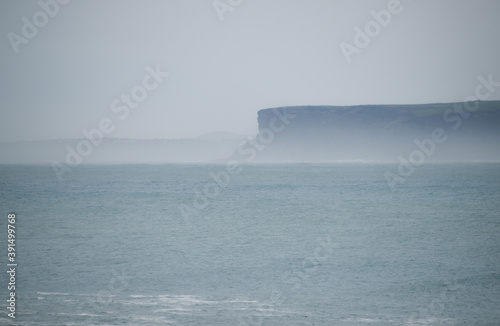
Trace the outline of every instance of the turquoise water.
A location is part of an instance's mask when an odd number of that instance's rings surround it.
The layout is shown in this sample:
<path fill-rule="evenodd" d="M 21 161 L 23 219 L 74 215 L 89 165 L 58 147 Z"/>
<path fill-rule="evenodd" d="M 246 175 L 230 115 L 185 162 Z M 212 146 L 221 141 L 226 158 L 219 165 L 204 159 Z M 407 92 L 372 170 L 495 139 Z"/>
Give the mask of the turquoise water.
<path fill-rule="evenodd" d="M 8 319 L 5 300 L 0 317 L 0 324 L 25 325 L 399 325 L 500 325 L 500 164 L 424 164 L 392 192 L 386 181 L 383 172 L 396 169 L 395 165 L 373 164 L 266 164 L 246 165 L 218 186 L 209 174 L 227 171 L 224 165 L 120 165 L 79 167 L 66 174 L 64 183 L 60 184 L 49 166 L 0 166 L 0 210 L 5 217 L 1 221 L 5 268 L 7 263 L 7 213 L 17 213 L 17 319 Z M 8 275 L 4 271 L 0 276 L 1 299 L 7 300 Z M 192 206 L 196 199 L 201 210 L 193 208 L 183 216 L 180 207 Z M 207 187 L 211 198 L 201 197 Z"/>

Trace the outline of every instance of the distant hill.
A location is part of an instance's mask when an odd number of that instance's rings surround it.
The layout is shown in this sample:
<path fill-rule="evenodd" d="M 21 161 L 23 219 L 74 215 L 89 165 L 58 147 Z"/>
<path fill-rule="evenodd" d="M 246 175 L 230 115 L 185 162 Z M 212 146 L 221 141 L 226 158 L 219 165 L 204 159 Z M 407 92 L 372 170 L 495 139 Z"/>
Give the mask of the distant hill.
<path fill-rule="evenodd" d="M 254 141 L 240 147 L 232 158 L 251 161 L 395 161 L 400 156 L 407 156 L 424 144 L 428 144 L 428 149 L 434 150 L 425 157 L 429 161 L 500 161 L 500 101 L 477 101 L 466 103 L 448 103 L 413 105 L 371 105 L 349 106 L 299 106 L 265 109 L 258 112 L 259 133 Z M 433 140 L 433 133 L 441 134 L 440 143 Z M 435 149 L 426 139 L 435 143 Z"/>
<path fill-rule="evenodd" d="M 134 139 L 106 138 L 96 146 L 92 145 L 90 153 L 85 156 L 79 154 L 82 158 L 82 163 L 182 163 L 213 162 L 228 157 L 244 139 L 240 137 L 225 137 L 215 134 L 193 139 L 158 139 L 148 140 Z M 78 144 L 88 141 L 85 139 L 68 139 L 62 140 L 21 141 L 15 142 L 0 142 L 0 164 L 29 164 L 34 163 L 49 164 L 54 161 L 65 163 L 67 155 L 71 150 L 78 153 Z M 88 150 L 82 147 L 80 151 L 84 150 Z"/>

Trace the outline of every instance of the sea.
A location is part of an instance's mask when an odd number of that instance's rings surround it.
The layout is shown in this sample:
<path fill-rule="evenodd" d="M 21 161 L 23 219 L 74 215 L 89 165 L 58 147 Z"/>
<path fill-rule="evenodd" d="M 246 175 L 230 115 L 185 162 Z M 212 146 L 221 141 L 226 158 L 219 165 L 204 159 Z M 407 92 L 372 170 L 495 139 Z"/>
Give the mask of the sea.
<path fill-rule="evenodd" d="M 0 165 L 0 247 L 4 271 L 0 273 L 0 325 L 74 326 L 85 325 L 284 325 L 390 326 L 395 325 L 500 325 L 500 164 L 488 162 L 425 164 L 401 175 L 397 163 L 304 163 L 108 165 L 83 165 L 66 170 L 61 181 L 49 165 Z M 8 262 L 8 214 L 15 214 L 15 318 L 9 317 Z M 398 183 L 390 185 L 387 179 L 388 172 L 398 176 Z"/>

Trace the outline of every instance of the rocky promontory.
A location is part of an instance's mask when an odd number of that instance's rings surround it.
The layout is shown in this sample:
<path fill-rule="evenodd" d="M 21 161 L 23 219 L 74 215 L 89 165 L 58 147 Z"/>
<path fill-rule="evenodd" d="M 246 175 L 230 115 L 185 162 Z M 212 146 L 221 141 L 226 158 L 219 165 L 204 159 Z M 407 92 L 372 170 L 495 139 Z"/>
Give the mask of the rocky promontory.
<path fill-rule="evenodd" d="M 303 162 L 320 161 L 394 161 L 400 156 L 410 155 L 415 149 L 423 151 L 428 161 L 500 161 L 500 101 L 476 101 L 474 102 L 401 105 L 317 106 L 295 106 L 266 109 L 258 111 L 259 134 L 252 140 L 239 146 L 236 156 L 240 159 L 250 161 L 296 161 Z"/>

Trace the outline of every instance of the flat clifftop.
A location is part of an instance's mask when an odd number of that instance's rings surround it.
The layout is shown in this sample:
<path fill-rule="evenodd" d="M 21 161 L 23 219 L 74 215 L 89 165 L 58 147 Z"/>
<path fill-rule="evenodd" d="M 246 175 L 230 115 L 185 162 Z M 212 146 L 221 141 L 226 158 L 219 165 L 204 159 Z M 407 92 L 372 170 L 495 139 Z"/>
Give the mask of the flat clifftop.
<path fill-rule="evenodd" d="M 301 161 L 330 160 L 395 160 L 398 156 L 413 150 L 417 141 L 432 139 L 433 133 L 442 133 L 445 139 L 430 160 L 500 160 L 500 101 L 477 101 L 470 102 L 398 105 L 317 106 L 296 106 L 265 109 L 258 112 L 259 133 L 256 138 L 256 142 L 261 141 L 264 148 L 258 150 L 257 160 L 297 160 Z"/>
<path fill-rule="evenodd" d="M 472 121 L 475 123 L 479 122 L 499 127 L 500 117 L 500 101 L 475 101 L 477 102 L 456 103 L 417 104 L 405 105 L 368 105 L 346 106 L 294 106 L 259 110 L 258 115 L 259 130 L 268 127 L 272 118 L 276 116 L 276 112 L 287 113 L 292 127 L 320 126 L 328 128 L 341 126 L 346 123 L 356 123 L 368 127 L 376 125 L 394 128 L 398 126 L 419 126 L 423 128 L 430 126 L 437 126 L 456 125 L 459 118 Z"/>

